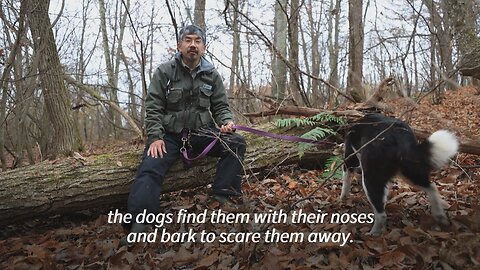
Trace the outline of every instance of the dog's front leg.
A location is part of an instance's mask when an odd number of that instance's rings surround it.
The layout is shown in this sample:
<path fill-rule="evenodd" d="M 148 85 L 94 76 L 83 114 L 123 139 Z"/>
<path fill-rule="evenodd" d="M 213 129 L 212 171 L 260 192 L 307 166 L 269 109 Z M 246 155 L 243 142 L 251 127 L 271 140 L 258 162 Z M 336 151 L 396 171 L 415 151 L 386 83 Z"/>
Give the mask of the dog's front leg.
<path fill-rule="evenodd" d="M 343 170 L 342 185 L 342 189 L 340 197 L 340 201 L 345 201 L 347 198 L 351 188 L 351 177 L 352 173 L 350 169 L 345 169 Z"/>
<path fill-rule="evenodd" d="M 381 213 L 375 212 L 374 215 L 375 220 L 372 228 L 368 234 L 369 235 L 375 236 L 379 236 L 383 231 L 383 230 L 386 225 L 386 221 L 387 217 L 385 212 Z"/>
<path fill-rule="evenodd" d="M 433 182 L 427 187 L 421 187 L 425 192 L 426 193 L 430 203 L 432 215 L 436 221 L 443 225 L 449 225 L 449 221 L 447 216 L 442 206 L 442 200 L 435 184 Z"/>

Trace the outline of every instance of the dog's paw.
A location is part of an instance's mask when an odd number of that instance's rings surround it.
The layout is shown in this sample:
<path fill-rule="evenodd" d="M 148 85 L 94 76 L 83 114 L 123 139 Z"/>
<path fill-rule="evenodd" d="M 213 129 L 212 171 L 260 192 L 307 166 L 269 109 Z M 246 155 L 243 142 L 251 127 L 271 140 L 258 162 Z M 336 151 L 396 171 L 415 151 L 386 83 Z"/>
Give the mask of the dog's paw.
<path fill-rule="evenodd" d="M 368 235 L 374 236 L 378 236 L 382 234 L 383 231 L 386 226 L 386 221 L 387 217 L 385 213 L 385 212 L 381 213 L 375 213 L 375 218 L 374 223 Z"/>
<path fill-rule="evenodd" d="M 367 236 L 371 236 L 376 237 L 381 235 L 382 234 L 382 230 L 380 230 L 372 228 L 370 231 L 371 232 L 366 233 Z"/>
<path fill-rule="evenodd" d="M 433 215 L 433 217 L 436 221 L 442 225 L 446 226 L 450 224 L 450 222 L 448 218 L 445 213 L 441 213 L 443 214 L 439 214 Z"/>
<path fill-rule="evenodd" d="M 372 236 L 380 236 L 384 230 L 385 224 L 384 222 L 375 222 L 371 230 L 367 234 L 367 235 Z"/>

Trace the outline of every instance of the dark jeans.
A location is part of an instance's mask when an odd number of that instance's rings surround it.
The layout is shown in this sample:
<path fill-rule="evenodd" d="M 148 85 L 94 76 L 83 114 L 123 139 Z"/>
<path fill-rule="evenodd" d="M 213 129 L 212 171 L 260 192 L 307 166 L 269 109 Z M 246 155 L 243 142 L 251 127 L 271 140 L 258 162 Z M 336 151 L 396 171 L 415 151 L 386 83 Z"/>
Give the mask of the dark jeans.
<path fill-rule="evenodd" d="M 146 209 L 148 213 L 153 213 L 157 214 L 159 211 L 159 199 L 164 178 L 169 169 L 181 154 L 180 149 L 182 146 L 181 135 L 168 133 L 164 137 L 167 153 L 164 154 L 163 158 L 154 158 L 146 155 L 149 146 L 147 145 L 143 154 L 143 159 L 138 169 L 137 174 L 129 194 L 127 210 L 134 218 Z M 222 133 L 221 138 L 210 151 L 207 155 L 221 158 L 217 165 L 216 175 L 213 185 L 213 193 L 220 195 L 232 195 L 241 193 L 241 185 L 242 163 L 246 148 L 245 141 L 243 137 L 237 134 L 228 134 Z M 191 150 L 190 158 L 200 153 L 213 139 L 212 131 L 218 135 L 219 129 L 211 127 L 210 128 L 195 132 L 191 132 L 190 140 Z"/>

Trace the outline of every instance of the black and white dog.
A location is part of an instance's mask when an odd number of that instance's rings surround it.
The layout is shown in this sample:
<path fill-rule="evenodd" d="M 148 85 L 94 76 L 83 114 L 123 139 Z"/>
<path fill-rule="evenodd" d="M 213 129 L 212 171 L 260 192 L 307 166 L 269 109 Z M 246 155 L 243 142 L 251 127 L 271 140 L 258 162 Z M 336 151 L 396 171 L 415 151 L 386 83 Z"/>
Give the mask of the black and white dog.
<path fill-rule="evenodd" d="M 435 184 L 429 181 L 430 170 L 446 165 L 457 152 L 458 148 L 458 141 L 453 134 L 445 130 L 440 130 L 432 134 L 428 139 L 421 143 L 417 143 L 417 139 L 409 126 L 404 122 L 398 119 L 384 116 L 379 114 L 370 114 L 363 117 L 348 130 L 345 139 L 345 162 L 341 200 L 345 200 L 350 190 L 352 172 L 359 167 L 362 172 L 362 182 L 364 190 L 373 208 L 375 220 L 369 235 L 380 235 L 386 223 L 385 205 L 387 197 L 387 185 L 390 179 L 397 173 L 401 173 L 413 184 L 425 191 L 429 199 L 433 217 L 442 224 L 448 224 L 449 222 L 441 204 L 441 200 Z"/>

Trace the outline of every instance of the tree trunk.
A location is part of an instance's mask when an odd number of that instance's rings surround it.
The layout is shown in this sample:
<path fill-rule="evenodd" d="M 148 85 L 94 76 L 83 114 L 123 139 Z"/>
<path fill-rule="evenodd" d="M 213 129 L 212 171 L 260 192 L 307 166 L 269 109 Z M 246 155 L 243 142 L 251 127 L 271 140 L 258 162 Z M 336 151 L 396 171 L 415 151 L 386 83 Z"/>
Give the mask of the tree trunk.
<path fill-rule="evenodd" d="M 437 78 L 436 70 L 435 66 L 437 53 L 436 46 L 437 48 L 437 42 L 435 38 L 435 33 L 431 32 L 429 36 L 430 46 L 430 77 L 429 88 L 431 89 L 435 89 L 435 86 Z M 433 29 L 435 26 L 435 16 L 436 15 L 432 14 L 431 15 L 428 22 L 429 23 L 429 27 Z M 436 95 L 438 96 L 437 92 L 434 92 L 434 96 Z M 434 90 L 437 91 L 439 90 Z"/>
<path fill-rule="evenodd" d="M 34 1 L 28 0 L 28 16 L 34 47 L 35 55 L 39 55 L 39 75 L 46 108 L 53 130 L 55 141 L 48 148 L 48 154 L 49 158 L 55 158 L 57 154 L 64 154 L 69 155 L 80 147 L 81 143 L 75 127 L 72 114 L 69 95 L 66 87 L 63 81 L 63 69 L 60 62 L 51 24 L 48 15 L 49 0 Z"/>
<path fill-rule="evenodd" d="M 339 87 L 338 64 L 340 46 L 339 45 L 340 14 L 341 10 L 340 0 L 330 0 L 331 11 L 329 12 L 328 27 L 328 44 L 329 66 L 330 67 L 329 82 L 332 86 L 337 88 Z M 329 96 L 328 101 L 331 108 L 335 107 L 336 97 L 335 90 L 329 87 L 328 96 Z"/>
<path fill-rule="evenodd" d="M 0 163 L 2 171 L 5 171 L 7 168 L 7 161 L 4 149 L 5 145 L 6 115 L 6 106 L 8 95 L 8 91 L 7 93 L 6 88 L 2 88 L 2 94 L 0 97 L 0 122 L 1 120 L 0 127 Z"/>
<path fill-rule="evenodd" d="M 100 27 L 101 32 L 102 36 L 102 45 L 104 50 L 104 54 L 106 69 L 108 80 L 108 87 L 109 99 L 112 103 L 119 104 L 117 92 L 118 84 L 118 74 L 116 74 L 114 65 L 117 63 L 118 59 L 118 54 L 115 60 L 115 64 L 111 56 L 114 50 L 110 49 L 109 38 L 107 30 L 106 7 L 104 0 L 99 0 Z M 117 130 L 117 126 L 121 126 L 121 119 L 119 114 L 112 108 L 108 107 L 108 116 L 112 122 L 111 127 L 114 138 L 118 138 Z M 114 37 L 120 36 L 122 39 L 124 29 L 120 29 L 120 33 L 115 33 Z M 118 41 L 115 39 L 112 43 L 114 44 Z M 122 40 L 118 40 L 119 44 L 123 41 Z M 123 18 L 126 19 L 126 12 Z"/>
<path fill-rule="evenodd" d="M 311 39 L 311 72 L 312 76 L 318 78 L 320 74 L 320 68 L 321 62 L 319 48 L 319 42 L 320 32 L 318 28 L 318 24 L 314 22 L 313 13 L 313 6 L 312 0 L 309 0 L 306 6 L 308 21 L 309 28 Z M 311 99 L 313 104 L 319 104 L 320 102 L 319 100 L 321 95 L 320 90 L 320 84 L 319 80 L 313 80 L 311 85 L 312 99 Z"/>
<path fill-rule="evenodd" d="M 305 27 L 299 27 L 299 32 L 302 43 L 301 45 L 302 51 L 302 57 L 305 64 L 304 66 L 304 70 L 306 74 L 312 74 L 311 71 L 309 60 L 310 54 L 313 54 L 313 41 L 312 39 L 311 43 L 307 43 L 305 36 L 306 36 L 306 32 Z M 313 92 L 312 83 L 313 79 L 307 75 L 306 80 L 306 87 L 311 93 L 315 93 Z M 313 94 L 310 94 L 310 100 L 311 100 L 313 104 L 317 104 L 316 99 Z M 302 21 L 306 19 L 303 17 L 301 12 L 299 15 L 299 20 Z M 310 6 L 307 4 L 305 5 L 306 9 Z M 314 80 L 317 81 L 319 80 Z"/>
<path fill-rule="evenodd" d="M 195 24 L 202 28 L 202 29 L 206 29 L 205 16 L 205 10 L 206 0 L 195 0 L 194 16 L 194 20 Z"/>
<path fill-rule="evenodd" d="M 27 98 L 27 85 L 23 79 L 25 77 L 23 71 L 23 57 L 22 53 L 18 53 L 14 66 L 14 83 L 16 91 L 15 96 L 15 105 L 13 110 L 14 116 L 14 125 L 16 137 L 14 148 L 15 148 L 15 159 L 13 163 L 13 168 L 22 167 L 24 155 L 24 148 L 27 147 L 28 136 L 27 127 L 26 121 L 28 121 L 27 114 L 27 109 L 30 104 L 31 98 Z"/>
<path fill-rule="evenodd" d="M 86 60 L 85 49 L 85 43 L 87 28 L 87 15 L 89 10 L 90 2 L 87 1 L 82 7 L 81 18 L 81 25 L 79 28 L 79 34 L 80 38 L 76 53 L 77 61 L 75 65 L 75 77 L 79 82 L 83 83 L 83 78 L 82 74 L 85 74 L 88 56 Z M 75 111 L 73 116 L 76 123 L 77 123 L 78 133 L 81 139 L 86 142 L 90 139 L 87 132 L 86 109 L 81 109 L 83 108 L 79 107 Z M 74 98 L 75 107 L 85 104 L 83 99 L 83 95 L 81 92 L 77 92 Z"/>
<path fill-rule="evenodd" d="M 286 17 L 287 0 L 277 0 L 275 3 L 274 36 L 274 45 L 277 50 L 273 55 L 272 66 L 272 95 L 281 101 L 285 97 L 287 82 L 287 65 L 276 53 L 279 53 L 283 59 L 287 59 L 287 15 Z"/>
<path fill-rule="evenodd" d="M 10 42 L 11 46 L 11 50 L 8 56 L 3 69 L 2 73 L 0 75 L 0 90 L 2 94 L 0 98 L 0 163 L 2 171 L 5 171 L 7 168 L 7 162 L 6 157 L 4 151 L 6 134 L 5 134 L 7 123 L 6 119 L 7 113 L 7 101 L 9 93 L 8 80 L 10 76 L 16 60 L 17 55 L 21 53 L 21 41 L 25 36 L 25 17 L 27 12 L 27 8 L 24 1 L 22 1 L 21 4 L 19 16 L 17 24 L 18 24 L 18 28 L 16 32 L 16 39 L 13 43 Z M 7 32 L 8 29 L 5 21 L 5 25 L 4 30 Z M 1 9 L 0 12 L 4 12 Z M 3 14 L 1 18 L 4 18 Z"/>
<path fill-rule="evenodd" d="M 363 93 L 363 85 L 362 81 L 363 75 L 363 61 L 364 29 L 362 16 L 363 10 L 363 0 L 348 0 L 349 8 L 348 16 L 349 22 L 349 54 L 347 85 L 347 90 L 350 95 L 356 102 L 360 102 L 364 100 L 365 96 Z"/>
<path fill-rule="evenodd" d="M 299 65 L 299 19 L 300 5 L 299 0 L 291 0 L 290 11 L 290 16 L 288 24 L 288 34 L 290 46 L 290 49 L 288 57 L 289 61 L 294 68 L 290 70 L 289 89 L 298 104 L 307 105 L 307 103 L 303 101 L 304 91 L 303 86 L 300 82 L 300 74 L 301 76 Z"/>
<path fill-rule="evenodd" d="M 441 77 L 447 79 L 447 88 L 452 89 L 456 88 L 456 82 L 449 79 L 453 72 L 452 51 L 452 47 L 451 45 L 452 41 L 450 17 L 447 13 L 448 7 L 445 3 L 441 3 L 437 4 L 434 0 L 423 0 L 424 3 L 430 14 L 430 28 L 433 43 L 430 46 L 434 46 L 437 51 L 437 62 L 432 63 L 437 70 L 437 74 Z M 437 97 L 441 95 L 441 92 L 444 88 L 442 85 L 437 87 L 438 91 Z M 438 84 L 434 80 L 433 85 Z"/>
<path fill-rule="evenodd" d="M 142 151 L 138 146 L 114 152 L 92 156 L 85 158 L 78 156 L 56 161 L 47 161 L 15 170 L 0 173 L 0 226 L 33 218 L 68 213 L 79 210 L 94 208 L 111 208 L 121 205 L 125 206 L 129 190 L 139 163 Z M 329 147 L 321 146 L 316 150 L 307 153 L 300 159 L 298 155 L 297 143 L 275 140 L 244 133 L 247 143 L 247 151 L 244 163 L 245 173 L 254 180 L 260 178 L 274 170 L 277 166 L 300 163 L 307 164 L 322 164 L 325 159 L 332 155 Z M 216 164 L 215 158 L 206 158 L 194 163 L 191 168 L 186 168 L 180 160 L 176 162 L 167 175 L 163 185 L 164 192 L 168 192 L 208 185 L 214 177 Z M 318 114 L 321 110 L 309 108 L 292 107 L 281 111 L 280 113 L 302 115 L 306 116 Z M 480 154 L 480 144 L 472 142 L 461 142 L 460 152 L 475 154 Z M 357 111 L 338 111 L 333 113 L 347 117 L 352 121 L 361 117 L 364 113 Z M 426 132 L 414 129 L 416 136 L 421 139 L 426 139 L 430 134 Z M 280 133 L 284 132 L 263 125 L 260 129 Z"/>
<path fill-rule="evenodd" d="M 238 0 L 233 0 L 231 4 L 235 6 L 232 9 L 233 20 L 231 25 L 233 37 L 232 59 L 230 71 L 229 88 L 228 96 L 232 97 L 237 94 L 239 89 L 236 89 L 235 86 L 236 77 L 240 75 L 239 62 L 240 41 L 240 37 L 238 16 L 238 12 L 235 11 L 238 10 Z"/>
<path fill-rule="evenodd" d="M 128 192 L 135 175 L 142 151 L 138 148 L 88 157 L 72 157 L 54 162 L 48 161 L 19 169 L 0 173 L 0 225 L 21 221 L 26 219 L 57 214 L 68 213 L 78 210 L 102 207 L 109 208 L 120 205 L 126 205 Z M 268 173 L 279 165 L 284 165 L 298 163 L 317 163 L 331 155 L 330 150 L 319 150 L 305 154 L 300 161 L 296 143 L 276 140 L 267 140 L 263 137 L 244 134 L 248 143 L 246 157 L 244 163 L 245 173 L 250 176 L 261 177 L 258 172 Z M 163 185 L 164 192 L 168 192 L 203 186 L 211 183 L 216 169 L 216 163 L 214 158 L 207 158 L 195 163 L 188 170 L 179 159 L 167 175 Z"/>
<path fill-rule="evenodd" d="M 454 27 L 454 35 L 460 55 L 459 71 L 464 76 L 472 76 L 473 78 L 480 79 L 480 39 L 476 32 L 475 21 L 476 17 L 473 5 L 473 1 L 448 0 L 447 2 L 448 14 L 452 19 Z"/>
<path fill-rule="evenodd" d="M 137 121 L 137 123 L 139 122 L 140 118 L 138 115 L 138 107 L 137 98 L 135 92 L 135 83 L 132 74 L 130 70 L 131 68 L 129 63 L 124 53 L 122 51 L 121 55 L 125 68 L 125 72 L 127 76 L 128 84 L 128 115 L 130 115 L 133 119 Z"/>

